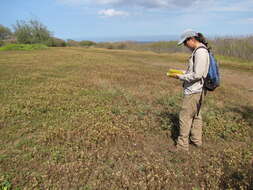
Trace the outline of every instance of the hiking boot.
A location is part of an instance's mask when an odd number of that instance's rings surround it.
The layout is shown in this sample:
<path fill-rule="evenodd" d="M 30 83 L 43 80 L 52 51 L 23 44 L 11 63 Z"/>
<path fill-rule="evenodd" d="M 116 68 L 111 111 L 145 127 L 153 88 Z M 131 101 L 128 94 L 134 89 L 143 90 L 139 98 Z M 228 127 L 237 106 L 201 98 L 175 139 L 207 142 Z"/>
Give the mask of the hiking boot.
<path fill-rule="evenodd" d="M 174 145 L 174 146 L 169 147 L 168 151 L 171 153 L 175 153 L 184 152 L 188 152 L 188 151 L 177 147 L 177 146 Z"/>
<path fill-rule="evenodd" d="M 192 144 L 191 145 L 196 149 L 201 149 L 202 147 L 202 145 Z"/>

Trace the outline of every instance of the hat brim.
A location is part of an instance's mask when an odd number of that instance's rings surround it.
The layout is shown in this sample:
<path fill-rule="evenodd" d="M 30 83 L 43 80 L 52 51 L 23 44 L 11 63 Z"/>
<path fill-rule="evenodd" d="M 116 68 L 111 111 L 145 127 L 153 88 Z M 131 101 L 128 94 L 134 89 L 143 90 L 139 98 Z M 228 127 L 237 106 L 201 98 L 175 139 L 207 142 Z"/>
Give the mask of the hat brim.
<path fill-rule="evenodd" d="M 186 39 L 187 38 L 183 38 L 183 39 L 179 41 L 177 45 L 180 46 L 183 44 Z"/>

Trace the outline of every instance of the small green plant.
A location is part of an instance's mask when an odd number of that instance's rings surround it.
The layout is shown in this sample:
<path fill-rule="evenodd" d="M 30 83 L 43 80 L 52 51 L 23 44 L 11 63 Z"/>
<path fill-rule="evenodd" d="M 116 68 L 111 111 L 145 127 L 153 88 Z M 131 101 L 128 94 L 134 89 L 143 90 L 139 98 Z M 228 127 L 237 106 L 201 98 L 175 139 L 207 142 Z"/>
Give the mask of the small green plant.
<path fill-rule="evenodd" d="M 7 180 L 6 180 L 2 182 L 0 186 L 0 190 L 11 190 L 12 186 L 11 182 L 10 182 Z"/>

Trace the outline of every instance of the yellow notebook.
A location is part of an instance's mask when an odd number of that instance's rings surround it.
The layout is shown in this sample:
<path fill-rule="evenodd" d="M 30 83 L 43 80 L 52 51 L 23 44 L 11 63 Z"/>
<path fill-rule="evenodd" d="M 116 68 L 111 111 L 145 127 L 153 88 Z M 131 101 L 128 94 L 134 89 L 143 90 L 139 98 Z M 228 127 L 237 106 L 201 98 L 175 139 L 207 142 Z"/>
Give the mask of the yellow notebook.
<path fill-rule="evenodd" d="M 172 69 L 171 69 L 167 72 L 167 76 L 172 76 L 176 74 L 184 74 L 184 72 L 180 70 Z"/>

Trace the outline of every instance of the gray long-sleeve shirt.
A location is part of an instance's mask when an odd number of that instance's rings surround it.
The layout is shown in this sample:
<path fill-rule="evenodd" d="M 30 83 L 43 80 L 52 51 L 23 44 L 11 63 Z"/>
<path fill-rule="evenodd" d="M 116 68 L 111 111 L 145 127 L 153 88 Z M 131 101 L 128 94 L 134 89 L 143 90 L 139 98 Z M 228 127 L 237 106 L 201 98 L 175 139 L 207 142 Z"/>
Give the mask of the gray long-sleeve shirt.
<path fill-rule="evenodd" d="M 183 85 L 184 89 L 184 94 L 187 95 L 193 94 L 196 93 L 201 93 L 203 88 L 203 82 L 204 84 L 203 77 L 205 78 L 207 75 L 209 67 L 210 61 L 209 56 L 209 52 L 204 48 L 200 48 L 198 49 L 193 51 L 188 63 L 188 68 L 184 75 L 179 75 L 179 79 L 183 81 L 184 83 Z M 193 64 L 193 56 L 195 56 L 195 61 Z M 202 44 L 200 45 L 206 47 L 204 46 L 206 45 Z"/>

